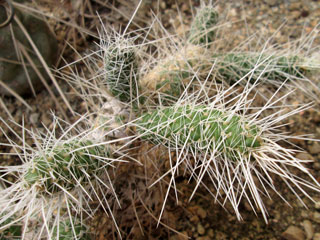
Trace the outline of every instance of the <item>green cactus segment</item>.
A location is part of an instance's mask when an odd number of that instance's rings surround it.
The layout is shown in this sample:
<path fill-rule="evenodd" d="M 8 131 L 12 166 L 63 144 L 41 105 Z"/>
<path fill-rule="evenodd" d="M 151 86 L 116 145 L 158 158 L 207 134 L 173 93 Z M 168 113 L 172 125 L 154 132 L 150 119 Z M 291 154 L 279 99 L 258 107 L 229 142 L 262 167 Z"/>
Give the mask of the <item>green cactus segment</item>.
<path fill-rule="evenodd" d="M 120 43 L 119 47 L 115 44 L 110 46 L 106 52 L 105 61 L 106 79 L 108 87 L 112 94 L 120 100 L 124 102 L 130 102 L 133 98 L 137 97 L 137 88 L 136 79 L 138 68 L 136 57 L 136 54 L 133 48 L 126 47 L 122 47 Z"/>
<path fill-rule="evenodd" d="M 71 224 L 70 219 L 62 221 L 59 224 L 59 229 L 56 225 L 53 230 L 52 237 L 53 240 L 68 240 L 72 239 L 83 240 L 89 240 L 91 239 L 88 233 L 87 232 L 88 230 L 86 226 L 76 221 Z"/>
<path fill-rule="evenodd" d="M 200 9 L 199 9 L 194 19 L 191 24 L 190 30 L 189 37 L 188 41 L 193 44 L 207 44 L 213 42 L 216 33 L 214 28 L 218 21 L 218 14 L 213 8 L 209 6 L 206 6 Z"/>
<path fill-rule="evenodd" d="M 176 147 L 177 141 L 179 147 L 186 145 L 193 148 L 218 150 L 220 152 L 224 152 L 229 156 L 238 156 L 238 152 L 242 154 L 246 153 L 252 148 L 256 148 L 262 146 L 262 141 L 259 135 L 260 129 L 255 125 L 251 125 L 239 115 L 232 114 L 215 109 L 211 109 L 206 106 L 200 106 L 194 107 L 187 105 L 176 108 L 172 107 L 163 109 L 149 113 L 144 114 L 141 119 L 137 124 L 137 129 L 143 138 L 156 144 L 164 144 Z"/>
<path fill-rule="evenodd" d="M 182 94 L 188 86 L 188 90 L 192 89 L 194 85 L 189 83 L 195 79 L 195 73 L 197 73 L 197 77 L 201 77 L 208 72 L 207 67 L 209 70 L 212 63 L 208 61 L 210 58 L 203 47 L 195 45 L 187 44 L 181 51 L 177 52 L 161 61 L 153 69 L 140 79 L 140 84 L 142 91 L 150 95 L 153 95 L 155 100 L 161 100 L 161 105 L 167 105 L 177 100 Z"/>
<path fill-rule="evenodd" d="M 166 79 L 156 85 L 156 89 L 159 93 L 163 93 L 166 94 L 161 96 L 164 101 L 168 100 L 170 101 L 178 99 L 181 95 L 185 89 L 183 81 L 186 79 L 190 79 L 192 77 L 192 73 L 189 71 L 187 71 L 187 67 L 186 66 L 186 70 L 181 69 L 181 71 L 178 70 L 174 71 L 165 71 L 161 73 L 160 74 L 160 78 Z"/>
<path fill-rule="evenodd" d="M 259 78 L 263 78 L 271 80 L 284 81 L 293 77 L 302 77 L 307 70 L 306 68 L 300 67 L 303 62 L 303 59 L 297 56 L 286 57 L 286 56 L 278 57 L 280 56 L 271 56 L 261 55 L 257 53 L 230 53 L 225 55 L 217 56 L 218 59 L 217 66 L 219 76 L 225 81 L 230 83 L 234 83 L 240 79 L 248 74 L 248 78 L 250 78 L 250 81 L 255 82 Z M 253 71 L 252 75 L 249 71 Z"/>
<path fill-rule="evenodd" d="M 21 239 L 22 231 L 22 226 L 18 224 L 13 224 L 3 230 L 0 230 L 0 240 L 16 240 Z M 12 217 L 10 217 L 2 223 L 1 222 L 0 227 L 4 226 L 8 224 L 9 224 L 14 221 L 14 218 Z M 1 220 L 1 215 L 0 218 Z"/>
<path fill-rule="evenodd" d="M 36 156 L 32 159 L 32 164 L 24 176 L 27 187 L 30 187 L 35 184 L 41 189 L 47 191 L 45 192 L 54 193 L 62 190 L 58 185 L 67 190 L 72 190 L 77 184 L 85 184 L 87 180 L 87 176 L 85 175 L 92 176 L 102 166 L 102 160 L 98 158 L 108 157 L 108 152 L 103 146 L 86 147 L 94 144 L 90 141 L 83 141 L 85 142 L 74 141 L 74 142 L 62 144 L 49 151 L 45 156 L 40 155 Z M 73 150 L 84 148 L 77 151 Z"/>

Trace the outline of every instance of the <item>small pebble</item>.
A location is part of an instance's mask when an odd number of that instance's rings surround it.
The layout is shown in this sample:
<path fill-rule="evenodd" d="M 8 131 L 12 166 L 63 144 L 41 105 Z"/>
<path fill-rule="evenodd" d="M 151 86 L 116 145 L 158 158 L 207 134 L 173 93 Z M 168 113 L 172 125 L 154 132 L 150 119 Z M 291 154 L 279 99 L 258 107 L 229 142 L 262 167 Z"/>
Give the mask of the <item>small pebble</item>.
<path fill-rule="evenodd" d="M 309 152 L 312 154 L 316 154 L 320 153 L 320 144 L 318 142 L 314 142 L 309 148 Z"/>
<path fill-rule="evenodd" d="M 312 218 L 312 220 L 316 221 L 314 222 L 320 223 L 320 213 L 318 212 L 314 212 Z"/>
<path fill-rule="evenodd" d="M 206 218 L 207 214 L 207 212 L 201 207 L 200 206 L 197 210 L 197 215 L 201 218 L 203 219 Z"/>
<path fill-rule="evenodd" d="M 274 6 L 279 2 L 276 0 L 265 0 L 266 3 L 270 6 Z"/>
<path fill-rule="evenodd" d="M 287 240 L 305 240 L 305 236 L 303 231 L 299 228 L 295 226 L 289 226 L 286 230 L 286 231 L 281 234 L 282 237 Z"/>
<path fill-rule="evenodd" d="M 313 239 L 314 240 L 320 240 L 320 233 L 315 233 Z"/>
<path fill-rule="evenodd" d="M 306 235 L 307 239 L 312 239 L 314 233 L 314 229 L 312 224 L 311 221 L 307 220 L 305 220 L 303 221 L 303 225 Z"/>
<path fill-rule="evenodd" d="M 208 236 L 212 238 L 214 237 L 214 230 L 212 228 L 208 230 Z"/>
<path fill-rule="evenodd" d="M 320 170 L 320 163 L 318 162 L 314 162 L 313 164 L 313 168 L 316 170 Z M 320 206 L 319 205 L 319 207 L 320 207 Z"/>
<path fill-rule="evenodd" d="M 201 237 L 197 237 L 196 240 L 209 240 L 211 239 L 207 236 L 203 236 Z"/>
<path fill-rule="evenodd" d="M 313 155 L 309 155 L 311 154 L 304 152 L 300 152 L 302 153 L 298 153 L 296 156 L 296 158 L 300 159 L 301 160 L 314 160 L 312 156 Z"/>
<path fill-rule="evenodd" d="M 201 223 L 198 223 L 197 228 L 197 232 L 201 235 L 203 235 L 205 232 L 205 230 Z"/>
<path fill-rule="evenodd" d="M 165 1 L 161 1 L 160 4 L 161 9 L 166 9 L 166 2 Z"/>
<path fill-rule="evenodd" d="M 37 124 L 37 123 L 39 119 L 40 114 L 38 113 L 32 113 L 29 118 L 29 119 L 32 125 L 33 124 Z"/>

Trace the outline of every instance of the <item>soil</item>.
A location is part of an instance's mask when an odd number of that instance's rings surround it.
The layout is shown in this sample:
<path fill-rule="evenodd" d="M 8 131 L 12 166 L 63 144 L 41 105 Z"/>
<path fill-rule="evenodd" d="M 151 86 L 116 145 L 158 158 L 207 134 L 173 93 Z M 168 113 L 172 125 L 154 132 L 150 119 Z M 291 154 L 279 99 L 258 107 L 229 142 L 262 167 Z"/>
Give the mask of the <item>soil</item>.
<path fill-rule="evenodd" d="M 189 202 L 189 197 L 195 184 L 182 179 L 177 183 L 181 193 L 177 204 L 173 192 L 161 223 L 157 228 L 157 221 L 149 214 L 141 219 L 141 223 L 144 228 L 144 235 L 140 230 L 135 217 L 124 216 L 130 204 L 124 201 L 121 211 L 115 207 L 114 212 L 121 214 L 118 218 L 124 231 L 130 232 L 125 238 L 130 239 L 195 239 L 199 240 L 212 239 L 309 239 L 320 240 L 320 194 L 312 191 L 310 195 L 315 201 L 313 202 L 304 195 L 300 195 L 307 208 L 288 189 L 285 183 L 275 178 L 277 187 L 290 205 L 281 200 L 279 196 L 272 192 L 264 200 L 268 214 L 267 224 L 259 212 L 255 214 L 247 202 L 241 202 L 240 208 L 242 215 L 242 221 L 238 220 L 228 204 L 223 207 L 214 201 L 203 188 Z M 319 1 L 285 1 L 275 0 L 253 1 L 237 1 L 218 1 L 215 5 L 221 17 L 233 23 L 226 26 L 225 47 L 231 49 L 239 44 L 254 34 L 258 34 L 263 40 L 272 35 L 271 42 L 282 44 L 311 33 L 315 28 L 319 32 L 320 6 Z M 47 13 L 51 12 L 64 19 L 77 21 L 80 25 L 83 18 L 86 22 L 82 26 L 97 34 L 98 19 L 90 16 L 97 10 L 101 18 L 117 30 L 123 29 L 139 1 L 111 1 L 110 5 L 101 1 L 91 1 L 93 9 L 89 11 L 85 0 L 81 1 L 87 14 L 81 15 L 81 11 L 77 11 L 73 1 L 65 0 L 63 6 L 50 4 L 50 1 L 37 1 L 37 8 Z M 58 116 L 71 122 L 76 120 L 80 117 L 71 113 L 55 89 L 54 91 L 65 113 L 64 116 L 45 88 L 37 96 L 24 97 L 25 101 L 31 106 L 33 110 L 27 109 L 18 99 L 7 97 L 1 97 L 14 121 L 21 124 L 24 118 L 24 126 L 28 129 L 51 127 L 51 110 Z M 168 31 L 180 31 L 190 23 L 196 7 L 201 4 L 197 0 L 184 1 L 178 0 L 170 1 L 145 1 L 138 12 L 135 21 L 131 28 L 144 27 L 150 22 L 152 11 L 157 14 Z M 289 119 L 290 124 L 287 130 L 293 135 L 306 134 L 313 134 L 311 138 L 320 139 L 320 121 L 319 104 L 314 106 Z M 320 183 L 320 145 L 316 142 L 305 140 L 292 140 L 294 144 L 307 151 L 298 157 L 306 159 L 314 159 L 307 166 L 316 180 Z M 96 239 L 119 239 L 113 228 L 109 217 L 102 213 L 97 216 L 93 222 L 91 230 Z M 63 80 L 59 80 L 59 84 L 66 95 L 72 107 L 77 113 L 82 114 L 86 111 L 85 106 L 80 98 L 75 95 L 73 90 Z M 60 49 L 65 49 L 65 40 L 70 31 L 76 31 L 60 22 L 50 19 L 49 23 L 58 37 Z M 76 41 L 79 32 L 75 32 L 73 36 L 68 37 L 76 50 L 81 52 L 93 45 L 95 38 L 85 34 L 82 41 Z M 0 142 L 7 142 L 6 135 L 19 142 L 4 123 L 0 120 Z M 0 117 L 17 132 L 21 133 L 20 127 L 12 123 L 10 117 L 4 108 L 0 108 Z M 8 155 L 0 155 L 1 165 L 14 165 L 20 163 L 19 159 Z M 140 197 L 144 200 L 155 201 L 159 206 L 158 196 L 163 196 L 163 192 L 154 190 L 152 198 L 146 194 Z M 71 54 L 71 48 L 63 51 L 63 55 L 69 62 L 77 60 L 77 54 Z M 130 183 L 130 179 L 126 179 L 125 174 L 126 169 L 122 169 L 118 172 L 121 183 L 118 187 Z M 13 149 L 0 145 L 0 152 L 14 153 Z M 297 104 L 305 102 L 304 96 L 299 96 L 291 102 Z M 143 210 L 143 204 L 139 200 L 139 196 L 135 196 L 139 205 Z M 320 40 L 318 35 L 314 44 L 319 44 Z M 320 84 L 318 75 L 315 83 Z M 136 174 L 142 170 L 137 167 Z M 183 24 L 179 21 L 183 18 Z M 153 205 L 147 202 L 147 206 Z"/>

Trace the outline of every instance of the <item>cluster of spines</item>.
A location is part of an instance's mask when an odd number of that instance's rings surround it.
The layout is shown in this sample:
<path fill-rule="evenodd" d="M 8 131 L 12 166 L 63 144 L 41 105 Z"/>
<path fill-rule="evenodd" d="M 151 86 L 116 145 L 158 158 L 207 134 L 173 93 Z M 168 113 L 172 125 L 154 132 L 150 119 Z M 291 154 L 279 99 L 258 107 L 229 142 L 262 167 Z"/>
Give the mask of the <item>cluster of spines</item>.
<path fill-rule="evenodd" d="M 0 230 L 0 239 L 3 240 L 16 240 L 20 239 L 22 231 L 22 227 L 21 224 L 17 223 L 15 223 L 11 225 L 9 224 L 15 220 L 14 217 L 10 217 L 0 224 L 0 227 L 8 225 L 8 227 L 2 230 Z"/>
<path fill-rule="evenodd" d="M 196 15 L 191 24 L 188 41 L 193 44 L 206 45 L 207 45 L 214 41 L 216 33 L 215 34 L 216 29 L 215 29 L 219 19 L 219 16 L 217 12 L 213 7 L 208 5 L 209 6 L 204 6 L 202 7 L 198 10 Z"/>
<path fill-rule="evenodd" d="M 82 223 L 77 219 L 73 218 L 72 221 L 68 218 L 66 219 L 61 219 L 61 220 L 58 225 L 53 228 L 52 236 L 52 240 L 68 240 L 72 239 L 83 240 L 90 240 L 91 238 L 89 234 L 88 227 Z"/>
<path fill-rule="evenodd" d="M 308 70 L 303 64 L 305 60 L 298 56 L 277 56 L 264 54 L 245 52 L 241 52 L 237 53 L 230 53 L 218 55 L 213 58 L 217 60 L 217 78 L 221 80 L 230 84 L 236 83 L 240 78 L 246 77 L 252 83 L 256 81 L 261 78 L 262 79 L 274 81 L 283 82 L 289 79 L 294 81 L 294 78 L 301 78 Z"/>
<path fill-rule="evenodd" d="M 171 148 L 188 146 L 194 151 L 200 151 L 210 149 L 214 152 L 224 153 L 233 163 L 240 164 L 249 153 L 266 146 L 260 137 L 262 129 L 257 125 L 240 115 L 216 108 L 212 108 L 205 105 L 177 105 L 164 108 L 142 115 L 135 123 L 139 137 L 146 139 L 155 144 L 164 144 Z M 86 177 L 96 173 L 94 172 L 102 166 L 99 158 L 107 158 L 111 155 L 105 147 L 97 146 L 91 147 L 94 143 L 88 140 L 64 143 L 35 156 L 30 164 L 23 177 L 27 189 L 33 186 L 46 193 L 54 194 L 60 190 L 70 191 L 80 184 L 87 184 Z M 254 84 L 260 78 L 284 81 L 288 78 L 295 77 L 301 77 L 307 69 L 302 67 L 304 60 L 297 56 L 288 57 L 243 52 L 239 53 L 213 54 L 211 59 L 199 70 L 208 71 L 214 63 L 217 66 L 212 69 L 211 74 L 221 80 L 232 84 L 247 75 Z M 108 88 L 113 95 L 124 102 L 129 102 L 138 97 L 138 66 L 134 47 L 116 42 L 109 45 L 106 49 L 104 59 L 104 69 Z M 171 71 L 169 66 L 162 66 L 169 71 L 159 72 L 160 77 L 165 79 L 156 85 L 155 91 L 164 91 L 168 96 L 178 100 L 185 88 L 182 84 L 182 79 L 191 79 L 195 74 L 193 67 L 193 59 L 184 59 L 184 64 L 179 63 L 179 68 Z M 206 45 L 214 40 L 216 34 L 214 30 L 219 15 L 210 7 L 205 7 L 199 11 L 191 26 L 188 42 L 201 46 Z M 69 239 L 76 236 L 82 239 L 87 239 L 87 235 L 81 233 L 87 229 L 77 223 L 73 224 L 68 220 L 53 228 L 53 238 L 59 235 L 59 239 Z M 69 227 L 73 227 L 72 232 Z"/>
<path fill-rule="evenodd" d="M 237 150 L 241 155 L 247 153 L 250 149 L 260 147 L 262 143 L 259 136 L 259 128 L 255 125 L 250 125 L 248 121 L 244 120 L 241 116 L 217 109 L 213 109 L 205 105 L 196 106 L 184 105 L 176 107 L 169 107 L 153 111 L 153 112 L 144 114 L 137 123 L 137 128 L 142 138 L 147 139 L 157 144 L 167 142 L 167 146 L 175 147 L 177 146 L 181 147 L 185 145 L 201 149 L 216 149 L 221 152 L 225 152 L 230 156 L 234 156 Z"/>
<path fill-rule="evenodd" d="M 79 222 L 84 222 L 82 211 L 91 218 L 97 207 L 92 205 L 92 201 L 97 201 L 107 214 L 111 214 L 107 196 L 115 196 L 108 174 L 108 167 L 118 160 L 114 157 L 109 142 L 97 143 L 100 139 L 96 139 L 94 133 L 96 129 L 78 129 L 78 124 L 86 124 L 85 116 L 66 129 L 61 126 L 61 122 L 55 119 L 53 131 L 48 129 L 48 136 L 39 135 L 22 127 L 23 131 L 27 131 L 34 140 L 39 148 L 35 149 L 27 144 L 22 147 L 12 144 L 13 148 L 22 148 L 24 153 L 16 153 L 23 160 L 23 164 L 13 167 L 1 167 L 0 180 L 6 181 L 8 186 L 0 191 L 0 229 L 6 231 L 12 231 L 12 227 L 21 226 L 20 239 L 33 239 L 46 237 L 56 239 L 89 239 L 77 236 L 81 228 L 81 236 L 87 236 L 83 234 L 84 228 L 80 227 Z M 76 215 L 80 217 L 75 224 L 66 224 L 65 229 L 70 229 L 68 233 L 62 228 L 62 235 L 67 234 L 66 238 L 59 235 L 60 231 L 58 225 L 62 219 L 69 219 Z M 4 177 L 8 174 L 14 174 L 17 179 L 13 182 L 7 182 Z M 59 139 L 54 138 L 59 127 L 63 134 Z M 69 131 L 78 132 L 78 135 L 73 135 Z M 59 233 L 52 236 L 53 230 Z M 35 228 L 29 228 L 32 224 Z"/>
<path fill-rule="evenodd" d="M 106 82 L 108 87 L 110 91 L 115 97 L 124 102 L 130 102 L 136 98 L 138 93 L 137 84 L 137 74 L 138 66 L 136 53 L 134 47 L 129 44 L 130 40 L 126 39 L 120 39 L 120 40 L 112 42 L 106 48 L 104 52 L 104 64 L 106 75 Z"/>
<path fill-rule="evenodd" d="M 25 173 L 24 178 L 27 188 L 36 185 L 39 189 L 46 193 L 53 193 L 63 190 L 70 191 L 76 186 L 88 183 L 86 178 L 95 174 L 102 166 L 102 158 L 110 157 L 109 156 L 108 150 L 101 146 L 90 146 L 94 144 L 90 140 L 82 141 L 75 140 L 70 142 L 55 146 L 53 149 L 47 149 L 46 152 L 41 155 L 35 156 L 30 163 L 30 166 Z"/>

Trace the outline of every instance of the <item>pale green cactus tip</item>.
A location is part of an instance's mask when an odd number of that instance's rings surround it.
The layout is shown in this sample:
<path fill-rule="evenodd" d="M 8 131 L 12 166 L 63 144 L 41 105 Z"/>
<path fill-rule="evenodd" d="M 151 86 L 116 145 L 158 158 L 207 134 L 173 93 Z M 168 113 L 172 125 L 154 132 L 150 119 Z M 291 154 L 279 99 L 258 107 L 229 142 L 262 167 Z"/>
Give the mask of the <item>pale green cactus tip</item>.
<path fill-rule="evenodd" d="M 106 81 L 109 89 L 112 94 L 120 100 L 124 102 L 129 102 L 137 98 L 137 80 L 138 82 L 137 75 L 138 67 L 135 48 L 134 49 L 133 45 L 127 40 L 111 42 L 105 51 L 104 66 L 106 73 Z"/>
<path fill-rule="evenodd" d="M 14 217 L 9 217 L 11 218 L 6 218 L 6 220 L 0 224 L 0 229 L 5 226 L 7 225 L 9 226 L 2 230 L 0 230 L 0 239 L 3 240 L 16 240 L 21 239 L 22 229 L 22 225 L 18 223 L 10 224 L 11 223 L 14 221 Z M 1 216 L 0 214 L 0 218 L 1 220 Z"/>
<path fill-rule="evenodd" d="M 76 219 L 72 219 L 72 223 L 69 218 L 67 219 L 62 220 L 59 222 L 59 226 L 55 226 L 53 229 L 52 236 L 51 240 L 68 240 L 72 239 L 83 240 L 90 240 L 91 238 L 89 233 L 89 228 L 78 220 Z"/>
<path fill-rule="evenodd" d="M 216 33 L 215 25 L 219 22 L 218 21 L 219 16 L 216 10 L 211 6 L 204 6 L 199 9 L 198 10 L 196 15 L 194 19 L 191 24 L 190 30 L 189 37 L 188 41 L 193 44 L 204 44 L 206 45 L 214 41 L 214 40 Z"/>
<path fill-rule="evenodd" d="M 147 139 L 155 144 L 162 143 L 166 143 L 172 147 L 176 147 L 178 142 L 179 147 L 186 145 L 192 148 L 204 149 L 212 147 L 212 149 L 217 148 L 216 150 L 220 152 L 225 152 L 232 160 L 236 160 L 237 152 L 241 154 L 247 154 L 250 149 L 260 147 L 263 143 L 259 135 L 260 131 L 257 125 L 250 125 L 248 121 L 243 120 L 240 116 L 216 109 L 211 109 L 206 106 L 193 106 L 187 105 L 176 108 L 170 107 L 149 113 L 144 114 L 138 124 L 138 130 L 143 139 Z"/>
<path fill-rule="evenodd" d="M 101 168 L 102 162 L 100 158 L 108 157 L 109 154 L 108 149 L 102 146 L 92 146 L 93 144 L 90 140 L 84 141 L 73 141 L 55 146 L 53 149 L 46 149 L 44 153 L 40 153 L 33 157 L 28 168 L 23 177 L 27 187 L 37 186 L 38 189 L 42 190 L 46 193 L 54 193 L 60 191 L 62 188 L 68 191 L 80 184 L 84 184 L 88 181 L 85 175 L 87 174 L 90 176 L 96 173 Z"/>
<path fill-rule="evenodd" d="M 272 80 L 276 80 L 282 82 L 288 80 L 292 80 L 295 78 L 303 78 L 304 74 L 314 69 L 306 67 L 304 63 L 305 62 L 304 58 L 297 56 L 269 56 L 265 54 L 253 53 L 248 52 L 248 53 L 243 52 L 241 53 L 234 53 L 222 54 L 219 56 L 215 56 L 218 58 L 217 65 L 218 78 L 220 77 L 224 81 L 233 84 L 243 77 L 247 76 L 252 83 L 258 80 L 258 78 Z"/>
<path fill-rule="evenodd" d="M 320 185 L 302 164 L 304 161 L 294 157 L 294 150 L 281 147 L 277 142 L 281 140 L 279 134 L 270 132 L 268 128 L 274 128 L 276 123 L 282 121 L 283 117 L 269 119 L 265 121 L 258 118 L 259 112 L 250 116 L 237 114 L 226 110 L 205 105 L 180 105 L 171 107 L 166 107 L 143 115 L 136 123 L 138 135 L 143 139 L 157 145 L 166 145 L 169 151 L 177 152 L 177 164 L 167 171 L 159 180 L 168 173 L 175 175 L 177 171 L 177 166 L 184 163 L 190 173 L 199 184 L 194 188 L 193 195 L 207 174 L 217 192 L 218 193 L 209 192 L 216 198 L 224 198 L 223 202 L 229 200 L 234 208 L 237 218 L 242 219 L 238 208 L 240 199 L 245 198 L 253 206 L 260 210 L 267 223 L 267 212 L 262 200 L 262 195 L 269 195 L 266 185 L 279 194 L 272 179 L 260 177 L 264 174 L 277 176 L 288 184 L 291 191 L 300 199 L 295 187 L 303 193 L 309 196 L 302 188 L 307 188 L 320 193 Z M 291 167 L 298 169 L 306 175 L 310 181 L 303 180 L 291 172 Z M 253 181 L 254 177 L 259 178 L 258 182 Z M 220 195 L 222 190 L 226 195 Z M 173 187 L 174 183 L 167 188 Z M 189 154 L 190 158 L 184 154 Z"/>

